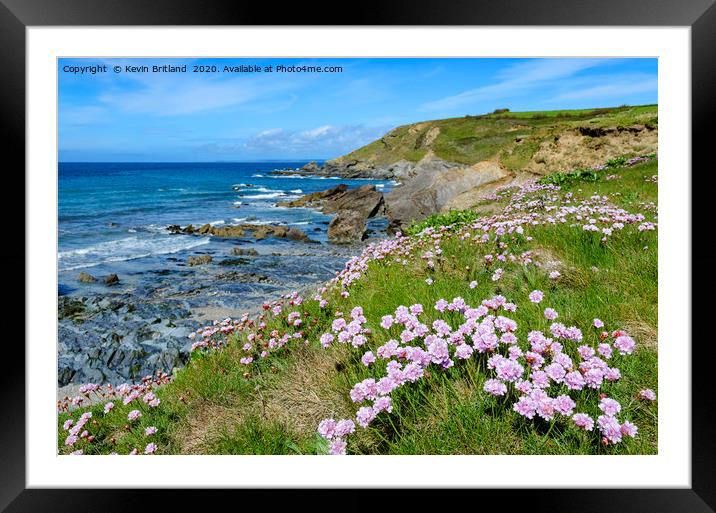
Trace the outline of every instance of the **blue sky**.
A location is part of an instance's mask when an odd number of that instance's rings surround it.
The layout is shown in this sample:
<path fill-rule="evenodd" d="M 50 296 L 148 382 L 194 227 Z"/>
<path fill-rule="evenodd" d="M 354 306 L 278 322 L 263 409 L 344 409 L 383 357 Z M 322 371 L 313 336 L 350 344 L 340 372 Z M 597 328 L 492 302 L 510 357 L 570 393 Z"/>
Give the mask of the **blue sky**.
<path fill-rule="evenodd" d="M 396 126 L 423 120 L 479 114 L 506 107 L 513 111 L 585 108 L 657 103 L 657 59 L 289 59 L 59 59 L 59 161 L 252 161 L 326 159 L 337 157 L 374 140 Z M 274 72 L 248 73 L 191 73 L 194 65 L 238 66 L 247 65 L 274 66 Z M 125 65 L 163 65 L 187 65 L 187 73 L 126 73 Z M 341 66 L 342 73 L 276 73 L 276 65 Z M 107 73 L 83 74 L 62 71 L 67 66 L 85 66 L 107 64 Z M 112 66 L 121 66 L 123 72 L 113 73 Z"/>

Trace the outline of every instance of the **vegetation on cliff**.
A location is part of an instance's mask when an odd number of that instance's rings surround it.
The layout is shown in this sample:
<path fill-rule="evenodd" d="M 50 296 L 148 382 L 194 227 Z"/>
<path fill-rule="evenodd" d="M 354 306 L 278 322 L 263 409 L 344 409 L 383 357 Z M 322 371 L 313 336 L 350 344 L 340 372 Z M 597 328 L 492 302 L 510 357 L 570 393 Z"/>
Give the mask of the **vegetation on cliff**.
<path fill-rule="evenodd" d="M 421 122 L 397 127 L 381 138 L 333 161 L 338 164 L 355 161 L 370 163 L 376 166 L 392 164 L 399 161 L 418 162 L 430 153 L 443 160 L 460 164 L 469 165 L 488 160 L 498 160 L 506 169 L 513 170 L 525 169 L 530 163 L 541 159 L 540 151 L 564 135 L 574 132 L 593 137 L 604 135 L 603 129 L 627 130 L 637 128 L 655 128 L 658 124 L 657 105 L 646 105 L 595 109 L 523 112 L 505 112 Z M 647 147 L 648 143 L 641 145 L 635 141 L 633 148 L 635 154 L 652 152 Z M 568 167 L 580 167 L 579 163 L 563 162 Z M 629 153 L 622 147 L 619 154 Z M 535 168 L 539 167 L 540 162 L 535 162 Z M 617 155 L 608 155 L 604 160 Z"/>

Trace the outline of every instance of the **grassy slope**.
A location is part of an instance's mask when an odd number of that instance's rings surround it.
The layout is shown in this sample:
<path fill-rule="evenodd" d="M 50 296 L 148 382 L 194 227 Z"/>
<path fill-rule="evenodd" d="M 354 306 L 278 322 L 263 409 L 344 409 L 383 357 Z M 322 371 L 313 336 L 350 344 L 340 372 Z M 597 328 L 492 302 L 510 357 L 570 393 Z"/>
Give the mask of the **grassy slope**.
<path fill-rule="evenodd" d="M 87 453 L 128 452 L 148 443 L 142 428 L 152 425 L 159 429 L 154 438 L 160 453 L 194 452 L 231 454 L 324 453 L 326 444 L 315 434 L 318 421 L 327 416 L 353 418 L 358 405 L 351 404 L 348 393 L 353 384 L 371 375 L 381 376 L 380 368 L 365 368 L 358 359 L 368 347 L 373 350 L 398 333 L 382 330 L 378 325 L 381 316 L 392 313 L 398 305 L 425 304 L 424 323 L 429 324 L 439 315 L 431 306 L 439 299 L 460 296 L 473 306 L 499 292 L 520 306 L 512 316 L 518 323 L 521 342 L 530 329 L 546 330 L 549 324 L 540 314 L 545 306 L 556 308 L 564 325 L 576 324 L 593 340 L 595 333 L 587 328 L 595 316 L 601 318 L 609 329 L 623 328 L 637 340 L 637 351 L 631 357 L 616 357 L 623 379 L 602 389 L 623 404 L 625 417 L 639 426 L 639 436 L 612 447 L 602 447 L 595 435 L 580 431 L 567 422 L 528 422 L 511 410 L 509 402 L 487 395 L 481 387 L 487 376 L 484 357 L 461 361 L 447 371 L 429 371 L 430 376 L 393 392 L 394 413 L 382 413 L 368 429 L 359 428 L 349 442 L 350 453 L 384 453 L 572 454 L 585 453 L 652 454 L 657 452 L 657 406 L 632 399 L 639 389 L 657 387 L 657 232 L 638 233 L 632 225 L 603 245 L 581 230 L 559 225 L 534 227 L 530 232 L 535 241 L 519 241 L 510 251 L 534 250 L 546 260 L 559 259 L 562 276 L 555 282 L 534 266 L 506 264 L 504 278 L 495 283 L 482 263 L 484 254 L 495 253 L 494 245 L 469 244 L 452 235 L 442 242 L 443 256 L 433 273 L 416 255 L 409 256 L 405 266 L 385 261 L 372 261 L 366 274 L 349 288 L 350 296 L 344 299 L 335 292 L 323 294 L 330 304 L 324 310 L 309 298 L 297 310 L 303 312 L 303 331 L 307 342 L 292 342 L 248 367 L 240 363 L 246 332 L 232 338 L 227 348 L 207 353 L 195 353 L 190 364 L 176 374 L 175 380 L 157 391 L 162 405 L 152 410 L 138 400 L 129 407 L 118 404 L 108 416 L 101 413 L 101 404 L 92 408 L 96 422 L 88 429 L 97 439 L 83 450 Z M 583 199 L 595 194 L 609 195 L 610 202 L 633 212 L 644 212 L 651 221 L 655 215 L 643 203 L 657 201 L 657 185 L 644 180 L 657 173 L 656 161 L 614 171 L 621 179 L 580 182 L 562 188 Z M 367 347 L 356 349 L 336 343 L 324 350 L 318 343 L 318 337 L 329 329 L 336 309 L 347 313 L 356 305 L 362 306 L 372 331 Z M 266 317 L 267 329 L 297 332 L 285 322 L 286 309 L 280 318 Z M 585 401 L 579 398 L 577 411 L 586 411 L 596 417 L 596 391 Z M 525 300 L 532 289 L 544 290 L 546 298 L 538 308 Z M 144 413 L 134 425 L 126 421 L 127 412 L 135 407 Z M 59 451 L 69 452 L 63 445 L 65 434 L 60 427 Z M 473 290 L 467 286 L 472 279 L 479 283 Z M 431 286 L 424 281 L 429 275 L 435 280 Z M 70 416 L 63 412 L 60 425 Z"/>
<path fill-rule="evenodd" d="M 657 105 L 598 109 L 503 113 L 429 121 L 398 127 L 381 138 L 336 160 L 364 160 L 380 164 L 389 164 L 402 159 L 416 163 L 430 150 L 444 160 L 465 164 L 471 164 L 500 156 L 504 165 L 511 170 L 520 169 L 530 159 L 541 143 L 568 129 L 582 126 L 599 127 L 619 127 L 637 124 L 657 124 Z M 440 131 L 432 142 L 426 141 L 436 126 Z M 519 145 L 514 141 L 518 138 L 524 139 Z"/>

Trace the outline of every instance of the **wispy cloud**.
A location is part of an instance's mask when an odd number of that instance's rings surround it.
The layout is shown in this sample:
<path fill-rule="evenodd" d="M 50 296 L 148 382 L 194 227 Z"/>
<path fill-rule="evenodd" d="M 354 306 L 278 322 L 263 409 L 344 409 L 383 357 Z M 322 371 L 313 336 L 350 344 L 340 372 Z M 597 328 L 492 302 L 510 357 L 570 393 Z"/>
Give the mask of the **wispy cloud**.
<path fill-rule="evenodd" d="M 523 62 L 510 66 L 500 71 L 495 77 L 496 82 L 423 104 L 419 109 L 424 111 L 449 110 L 471 106 L 483 102 L 502 99 L 512 97 L 516 94 L 523 94 L 538 88 L 553 84 L 591 68 L 609 63 L 609 59 L 550 59 Z"/>
<path fill-rule="evenodd" d="M 304 130 L 287 130 L 280 128 L 275 128 L 261 131 L 247 138 L 230 141 L 213 142 L 200 145 L 197 150 L 215 154 L 239 156 L 250 156 L 256 154 L 270 154 L 281 158 L 293 156 L 311 156 L 320 157 L 324 155 L 336 155 L 346 153 L 371 142 L 388 131 L 392 127 L 342 126 L 323 125 L 315 128 Z"/>
<path fill-rule="evenodd" d="M 570 99 L 585 99 L 596 100 L 618 98 L 626 98 L 631 95 L 651 92 L 655 94 L 658 90 L 658 79 L 654 76 L 644 74 L 634 75 L 630 74 L 613 77 L 594 77 L 590 79 L 589 86 L 565 92 L 556 96 L 552 101 L 558 101 Z"/>

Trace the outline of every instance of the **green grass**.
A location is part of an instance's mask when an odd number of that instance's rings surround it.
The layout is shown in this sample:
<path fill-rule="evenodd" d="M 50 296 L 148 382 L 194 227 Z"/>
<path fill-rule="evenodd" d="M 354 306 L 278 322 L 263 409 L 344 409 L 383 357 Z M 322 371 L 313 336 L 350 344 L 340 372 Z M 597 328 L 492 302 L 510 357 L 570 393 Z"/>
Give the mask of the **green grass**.
<path fill-rule="evenodd" d="M 380 164 L 392 163 L 402 160 L 417 162 L 431 150 L 438 157 L 448 161 L 469 165 L 480 161 L 499 158 L 503 165 L 511 170 L 520 169 L 529 161 L 541 144 L 568 130 L 579 127 L 623 127 L 638 124 L 658 125 L 657 105 L 646 105 L 591 109 L 519 112 L 468 116 L 422 122 L 398 127 L 379 139 L 336 160 L 360 160 Z M 440 130 L 430 143 L 430 135 Z"/>
<path fill-rule="evenodd" d="M 603 447 L 597 434 L 580 431 L 568 422 L 527 421 L 512 410 L 510 401 L 485 394 L 482 385 L 489 376 L 485 355 L 475 356 L 443 372 L 429 366 L 428 376 L 393 392 L 393 414 L 381 414 L 368 429 L 359 428 L 349 440 L 349 452 L 361 454 L 655 454 L 657 450 L 657 405 L 633 400 L 641 388 L 657 389 L 657 232 L 638 232 L 633 226 L 612 236 L 608 244 L 600 244 L 598 236 L 564 224 L 531 227 L 532 242 L 521 236 L 510 244 L 513 255 L 530 250 L 543 265 L 558 259 L 561 276 L 555 281 L 536 266 L 505 262 L 503 279 L 492 282 L 493 268 L 486 268 L 483 255 L 499 253 L 495 243 L 473 244 L 459 238 L 459 225 L 473 221 L 478 214 L 464 211 L 432 216 L 409 231 L 416 235 L 427 227 L 453 226 L 441 243 L 442 253 L 431 271 L 419 256 L 430 247 L 429 237 L 413 236 L 417 246 L 404 265 L 391 259 L 372 261 L 365 275 L 349 287 L 350 297 L 340 297 L 337 290 L 325 294 L 331 305 L 323 309 L 307 298 L 298 310 L 305 316 L 301 329 L 309 343 L 292 342 L 249 368 L 239 362 L 246 333 L 233 338 L 227 347 L 213 352 L 195 352 L 189 365 L 177 372 L 172 382 L 156 391 L 162 402 L 158 408 L 119 404 L 106 416 L 99 405 L 93 407 L 89 430 L 97 439 L 86 447 L 85 453 L 127 453 L 133 448 L 142 449 L 148 440 L 142 433 L 147 425 L 159 428 L 155 440 L 161 453 L 248 454 L 325 454 L 327 445 L 314 431 L 322 417 L 351 417 L 357 408 L 347 395 L 352 386 L 363 379 L 385 375 L 383 362 L 367 368 L 359 360 L 365 349 L 375 349 L 400 333 L 394 328 L 386 331 L 379 327 L 379 320 L 400 305 L 424 304 L 425 311 L 420 320 L 428 325 L 440 317 L 457 326 L 459 314 L 440 314 L 431 307 L 439 299 L 460 296 L 473 306 L 497 293 L 520 305 L 510 316 L 520 325 L 517 334 L 522 342 L 531 329 L 548 330 L 549 323 L 541 313 L 547 305 L 559 311 L 559 322 L 580 327 L 588 339 L 594 340 L 598 332 L 589 327 L 596 316 L 610 329 L 623 328 L 637 340 L 637 351 L 631 356 L 615 356 L 612 364 L 621 369 L 622 379 L 600 389 L 623 404 L 621 420 L 628 419 L 639 426 L 639 435 L 616 446 Z M 619 179 L 571 180 L 559 195 L 571 194 L 575 199 L 608 194 L 611 204 L 654 218 L 650 203 L 657 201 L 658 185 L 644 181 L 658 172 L 656 160 L 630 167 L 614 167 L 608 171 Z M 363 308 L 371 333 L 368 346 L 358 349 L 336 343 L 326 350 L 318 345 L 318 337 L 329 329 L 336 309 L 346 313 L 359 304 Z M 597 391 L 576 396 L 577 410 L 597 417 Z M 284 317 L 267 317 L 266 334 L 273 329 L 294 332 Z M 534 289 L 544 290 L 546 298 L 541 305 L 531 305 L 525 298 Z M 127 428 L 126 414 L 136 407 L 144 413 L 136 424 Z M 63 443 L 65 434 L 60 426 L 58 448 L 61 453 L 69 452 Z M 59 423 L 79 417 L 77 412 L 59 414 Z M 496 202 L 507 206 L 511 195 L 505 194 Z M 564 349 L 574 357 L 574 347 Z M 467 287 L 475 279 L 477 288 Z"/>

